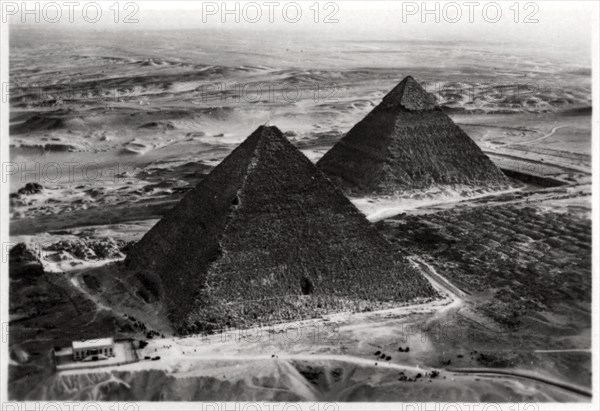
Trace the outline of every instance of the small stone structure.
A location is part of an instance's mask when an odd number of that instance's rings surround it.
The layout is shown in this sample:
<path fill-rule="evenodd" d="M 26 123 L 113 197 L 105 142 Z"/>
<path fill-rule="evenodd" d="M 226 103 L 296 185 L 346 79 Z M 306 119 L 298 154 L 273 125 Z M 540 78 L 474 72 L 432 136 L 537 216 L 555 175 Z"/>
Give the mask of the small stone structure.
<path fill-rule="evenodd" d="M 113 338 L 103 338 L 94 340 L 74 341 L 72 343 L 72 347 L 73 359 L 76 361 L 81 361 L 87 359 L 96 359 L 114 357 L 114 347 L 115 343 Z"/>

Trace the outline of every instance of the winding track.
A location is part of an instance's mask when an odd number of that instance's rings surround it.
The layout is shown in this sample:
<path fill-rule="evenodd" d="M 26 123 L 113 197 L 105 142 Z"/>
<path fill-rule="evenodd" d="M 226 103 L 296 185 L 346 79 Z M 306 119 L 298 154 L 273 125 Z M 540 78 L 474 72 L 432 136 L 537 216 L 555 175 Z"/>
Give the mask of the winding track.
<path fill-rule="evenodd" d="M 268 354 L 253 354 L 241 355 L 237 353 L 210 354 L 206 353 L 191 354 L 191 350 L 186 353 L 181 352 L 175 356 L 183 356 L 190 360 L 203 361 L 229 361 L 238 363 L 242 361 L 303 361 L 307 362 L 324 361 L 333 361 L 363 367 L 374 367 L 400 371 L 425 372 L 433 370 L 433 368 L 416 366 L 367 358 L 353 355 L 329 354 L 295 354 L 279 353 L 274 357 Z M 586 388 L 534 373 L 521 370 L 511 369 L 465 368 L 448 368 L 444 370 L 449 373 L 478 375 L 483 378 L 520 379 L 546 384 L 585 397 L 591 397 L 592 393 Z M 436 308 L 434 316 L 446 315 L 449 310 L 459 311 L 464 305 L 469 293 L 455 286 L 440 274 L 429 264 L 417 257 L 408 257 L 412 263 L 417 266 L 437 291 L 448 296 L 452 303 L 440 307 L 431 302 L 420 306 L 430 306 Z M 137 363 L 136 368 L 143 364 L 145 367 L 152 368 L 156 366 L 163 369 L 164 364 L 158 363 Z M 84 290 L 75 278 L 70 280 L 77 289 Z M 553 352 L 557 350 L 535 350 L 535 352 Z M 576 351 L 589 352 L 589 350 L 558 350 L 559 351 Z M 98 309 L 110 309 L 100 305 Z M 185 347 L 177 343 L 179 350 Z M 120 366 L 113 369 L 124 369 Z"/>
<path fill-rule="evenodd" d="M 506 147 L 514 145 L 522 145 L 529 144 L 541 141 L 554 135 L 559 129 L 568 127 L 568 125 L 561 125 L 555 127 L 548 133 L 544 135 L 531 140 L 524 141 L 520 142 L 513 142 L 503 143 L 491 145 L 490 149 L 495 149 L 499 147 Z"/>
<path fill-rule="evenodd" d="M 532 140 L 526 141 L 520 144 L 529 144 L 543 140 L 550 137 L 555 134 L 557 130 L 568 127 L 568 125 L 560 125 L 562 126 L 557 126 L 552 129 L 551 132 L 545 135 L 538 138 Z"/>
<path fill-rule="evenodd" d="M 468 368 L 447 368 L 445 371 L 464 374 L 472 374 L 486 376 L 494 376 L 502 378 L 509 377 L 524 379 L 539 382 L 572 392 L 587 397 L 592 397 L 592 392 L 587 388 L 542 375 L 536 373 L 513 369 Z M 464 303 L 464 298 L 468 297 L 469 293 L 460 289 L 451 283 L 436 271 L 434 267 L 417 257 L 409 257 L 409 260 L 420 267 L 423 274 L 432 284 L 437 291 L 445 292 L 454 302 L 439 311 L 445 311 L 451 308 L 456 308 L 457 312 Z M 568 352 L 591 352 L 591 349 L 568 349 L 566 350 L 535 350 L 533 351 L 539 353 Z"/>
<path fill-rule="evenodd" d="M 585 388 L 558 380 L 533 373 L 518 370 L 508 369 L 468 368 L 451 368 L 446 371 L 462 374 L 488 375 L 501 377 L 508 376 L 539 382 L 553 386 L 588 397 L 592 398 L 592 392 Z"/>

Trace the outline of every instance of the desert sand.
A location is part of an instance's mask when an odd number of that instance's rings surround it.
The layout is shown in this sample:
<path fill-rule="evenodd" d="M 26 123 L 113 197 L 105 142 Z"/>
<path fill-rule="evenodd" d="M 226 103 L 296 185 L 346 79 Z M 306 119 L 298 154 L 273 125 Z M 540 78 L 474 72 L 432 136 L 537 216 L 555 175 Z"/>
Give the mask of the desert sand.
<path fill-rule="evenodd" d="M 114 38 L 83 33 L 76 39 L 57 30 L 47 34 L 15 30 L 11 34 L 11 83 L 16 85 L 10 99 L 11 160 L 19 166 L 11 177 L 10 241 L 27 243 L 39 255 L 47 275 L 25 288 L 11 282 L 10 396 L 19 399 L 225 400 L 360 401 L 589 401 L 591 382 L 591 307 L 589 290 L 574 288 L 553 306 L 526 307 L 514 329 L 480 309 L 483 301 L 501 301 L 490 292 L 481 292 L 472 277 L 461 275 L 471 263 L 516 261 L 524 251 L 565 262 L 553 272 L 535 269 L 526 258 L 519 268 L 540 284 L 566 276 L 591 282 L 591 272 L 585 264 L 591 242 L 591 71 L 589 62 L 567 53 L 543 55 L 515 45 L 493 52 L 487 44 L 460 47 L 438 42 L 340 42 L 347 54 L 332 53 L 323 42 L 293 43 L 283 36 L 263 53 L 247 51 L 260 49 L 260 36 L 244 36 L 245 53 L 236 48 L 236 33 L 224 37 L 208 34 L 200 47 L 197 33 L 185 31 L 135 36 L 117 48 Z M 111 264 L 122 261 L 130 244 L 140 239 L 154 224 L 259 125 L 274 124 L 314 163 L 408 74 L 413 76 L 441 101 L 444 110 L 501 169 L 516 172 L 511 191 L 489 192 L 461 187 L 435 187 L 392 197 L 351 197 L 352 202 L 393 242 L 406 226 L 412 232 L 414 249 L 402 241 L 394 242 L 445 296 L 439 299 L 378 312 L 341 313 L 290 325 L 272 324 L 261 341 L 240 338 L 238 329 L 209 336 L 178 337 L 164 320 L 163 306 L 145 312 L 121 284 L 107 285 Z M 161 359 L 87 372 L 53 372 L 49 354 L 53 346 L 76 337 L 112 330 L 120 337 L 150 342 L 138 355 L 159 355 Z M 500 233 L 490 220 L 479 226 L 464 216 L 510 207 L 513 227 L 525 226 L 535 215 L 553 224 L 535 228 L 523 239 L 506 227 Z M 490 241 L 479 255 L 461 254 L 462 267 L 442 259 L 446 241 L 459 242 L 482 230 L 502 237 Z M 475 337 L 453 339 L 440 336 L 440 326 L 458 327 Z M 18 301 L 47 301 L 48 312 L 39 312 Z M 17 194 L 32 180 L 44 186 L 40 192 Z M 304 331 L 297 342 L 286 338 L 299 323 Z M 447 222 L 452 233 L 427 220 L 434 215 Z M 489 83 L 505 85 L 494 90 L 499 98 L 490 98 Z M 462 92 L 448 92 L 449 85 L 463 85 Z M 443 233 L 419 237 L 427 229 Z M 438 65 L 440 52 L 445 56 L 443 68 Z"/>

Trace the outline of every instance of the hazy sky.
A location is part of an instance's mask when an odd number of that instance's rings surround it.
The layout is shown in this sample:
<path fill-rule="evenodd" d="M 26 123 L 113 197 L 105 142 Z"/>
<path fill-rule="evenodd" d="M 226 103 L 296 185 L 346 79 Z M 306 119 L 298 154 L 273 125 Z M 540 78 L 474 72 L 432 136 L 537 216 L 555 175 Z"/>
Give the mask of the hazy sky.
<path fill-rule="evenodd" d="M 281 1 L 277 2 L 257 1 L 228 2 L 227 8 L 234 11 L 237 3 L 238 11 L 226 15 L 223 2 L 181 1 L 137 1 L 125 9 L 126 1 L 118 2 L 120 9 L 118 16 L 109 7 L 116 2 L 98 2 L 103 6 L 102 17 L 95 23 L 86 22 L 81 17 L 83 6 L 91 2 L 82 1 L 80 7 L 74 11 L 75 23 L 69 23 L 68 10 L 63 8 L 59 23 L 43 25 L 57 28 L 84 28 L 103 31 L 140 29 L 145 30 L 188 29 L 257 30 L 271 32 L 289 31 L 310 33 L 325 39 L 329 36 L 356 39 L 390 39 L 465 40 L 476 41 L 542 43 L 559 47 L 591 47 L 592 29 L 598 18 L 598 4 L 594 1 L 538 1 L 534 2 L 520 1 L 515 8 L 515 1 L 458 1 L 454 2 L 390 1 L 323 1 L 318 3 L 319 15 L 315 15 L 315 0 L 294 2 Z M 11 16 L 11 24 L 21 23 L 24 17 L 30 27 L 33 23 L 34 15 L 23 16 L 21 9 Z M 139 22 L 127 24 L 123 22 L 130 13 Z M 56 14 L 50 6 L 45 12 L 52 20 Z M 297 16 L 297 3 L 302 13 L 297 22 L 292 22 Z M 93 6 L 87 10 L 93 20 L 95 10 Z M 324 23 L 328 14 L 333 22 Z M 273 22 L 268 21 L 271 10 Z M 426 7 L 430 14 L 423 14 Z M 257 9 L 261 14 L 258 19 Z M 284 17 L 284 6 L 287 11 Z M 18 5 L 22 2 L 12 2 Z"/>

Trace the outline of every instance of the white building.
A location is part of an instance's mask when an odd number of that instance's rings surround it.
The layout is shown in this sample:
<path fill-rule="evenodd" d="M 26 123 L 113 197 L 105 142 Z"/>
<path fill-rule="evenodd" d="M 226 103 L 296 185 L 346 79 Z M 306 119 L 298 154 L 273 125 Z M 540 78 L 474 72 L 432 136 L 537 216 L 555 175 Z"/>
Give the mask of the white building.
<path fill-rule="evenodd" d="M 94 356 L 97 359 L 106 358 L 115 356 L 114 351 L 114 338 L 104 338 L 95 340 L 73 341 L 72 344 L 73 360 L 80 361 L 88 358 L 93 359 Z"/>

